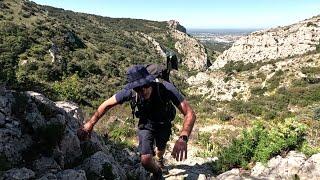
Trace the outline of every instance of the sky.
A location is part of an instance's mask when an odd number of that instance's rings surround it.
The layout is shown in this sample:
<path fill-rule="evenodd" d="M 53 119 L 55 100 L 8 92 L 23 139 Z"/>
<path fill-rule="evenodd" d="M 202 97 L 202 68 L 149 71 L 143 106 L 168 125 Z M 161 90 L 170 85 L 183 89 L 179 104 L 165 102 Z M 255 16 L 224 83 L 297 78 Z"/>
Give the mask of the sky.
<path fill-rule="evenodd" d="M 110 17 L 123 18 L 145 19 L 157 21 L 177 20 L 182 25 L 188 29 L 231 29 L 236 28 L 243 29 L 247 28 L 262 29 L 288 25 L 292 24 L 297 22 L 320 14 L 320 0 L 159 0 L 83 0 L 32 0 L 39 4 L 52 6 L 74 11 L 87 13 Z"/>

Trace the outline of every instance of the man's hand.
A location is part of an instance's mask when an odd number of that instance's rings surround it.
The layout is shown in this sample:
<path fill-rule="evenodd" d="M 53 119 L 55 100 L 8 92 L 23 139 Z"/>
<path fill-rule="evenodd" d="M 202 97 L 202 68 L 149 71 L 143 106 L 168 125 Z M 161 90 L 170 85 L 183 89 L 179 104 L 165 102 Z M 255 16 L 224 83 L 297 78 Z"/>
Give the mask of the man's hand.
<path fill-rule="evenodd" d="M 171 155 L 178 161 L 183 161 L 181 160 L 187 159 L 187 142 L 180 138 L 176 141 L 176 143 L 175 144 Z"/>
<path fill-rule="evenodd" d="M 91 134 L 93 127 L 93 126 L 88 123 L 85 124 L 85 125 L 77 130 L 77 134 L 78 138 L 82 141 L 83 140 L 89 140 L 91 138 Z"/>

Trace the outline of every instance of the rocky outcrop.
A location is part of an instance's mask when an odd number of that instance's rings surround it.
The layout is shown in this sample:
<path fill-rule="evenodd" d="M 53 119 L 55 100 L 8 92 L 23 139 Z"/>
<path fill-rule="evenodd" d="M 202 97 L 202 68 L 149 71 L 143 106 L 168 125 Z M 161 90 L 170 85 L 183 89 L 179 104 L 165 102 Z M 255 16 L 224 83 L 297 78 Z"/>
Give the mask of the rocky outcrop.
<path fill-rule="evenodd" d="M 291 150 L 285 158 L 279 156 L 272 158 L 265 166 L 261 163 L 257 163 L 247 175 L 244 175 L 240 169 L 233 169 L 217 176 L 216 179 L 220 180 L 225 179 L 292 179 L 311 180 L 315 180 L 320 178 L 320 154 L 316 154 L 307 159 L 305 155 Z"/>
<path fill-rule="evenodd" d="M 207 55 L 206 50 L 202 44 L 197 40 L 189 36 L 185 33 L 172 29 L 174 30 L 170 31 L 171 34 L 174 38 L 176 40 L 175 45 L 175 49 L 177 49 L 179 53 L 184 57 L 180 58 L 182 59 L 182 63 L 186 64 L 186 66 L 190 69 L 203 71 L 207 69 L 210 63 Z"/>
<path fill-rule="evenodd" d="M 320 34 L 320 16 L 317 16 L 310 19 L 302 21 L 298 23 L 288 26 L 259 31 L 253 33 L 236 41 L 231 48 L 223 52 L 217 59 L 209 69 L 218 69 L 224 66 L 227 62 L 232 61 L 242 61 L 245 63 L 251 62 L 252 63 L 260 61 L 266 61 L 270 60 L 275 59 L 285 58 L 304 54 L 308 52 L 316 50 L 316 46 L 319 44 Z"/>
<path fill-rule="evenodd" d="M 166 54 L 165 50 L 161 47 L 160 43 L 158 43 L 155 39 L 150 36 L 146 34 L 141 32 L 137 32 L 138 35 L 142 36 L 142 40 L 147 43 L 151 43 L 154 48 L 160 56 L 165 57 L 166 57 Z"/>
<path fill-rule="evenodd" d="M 236 97 L 238 94 L 242 94 L 242 100 L 246 100 L 250 97 L 249 84 L 234 77 L 228 77 L 223 73 L 218 72 L 214 72 L 208 73 L 200 72 L 195 76 L 191 76 L 191 77 L 187 79 L 187 82 L 190 86 L 188 90 L 189 90 L 189 94 L 200 95 L 208 99 L 219 101 L 229 101 Z"/>
<path fill-rule="evenodd" d="M 186 33 L 186 28 L 184 26 L 180 25 L 180 23 L 178 21 L 174 20 L 171 20 L 167 21 L 167 23 L 169 27 L 170 28 L 180 31 L 184 33 Z"/>
<path fill-rule="evenodd" d="M 86 141 L 80 141 L 75 132 L 81 127 L 83 120 L 83 116 L 81 110 L 76 104 L 68 102 L 53 102 L 41 94 L 34 92 L 18 92 L 7 90 L 1 87 L 0 96 L 0 179 L 94 179 L 106 177 L 112 177 L 115 179 L 126 179 L 129 173 L 131 177 L 137 176 L 148 175 L 141 166 L 138 159 L 133 158 L 138 156 L 136 151 L 130 151 L 116 152 L 121 156 L 114 156 L 112 149 L 113 145 L 100 140 L 96 133 L 92 133 L 91 139 Z"/>

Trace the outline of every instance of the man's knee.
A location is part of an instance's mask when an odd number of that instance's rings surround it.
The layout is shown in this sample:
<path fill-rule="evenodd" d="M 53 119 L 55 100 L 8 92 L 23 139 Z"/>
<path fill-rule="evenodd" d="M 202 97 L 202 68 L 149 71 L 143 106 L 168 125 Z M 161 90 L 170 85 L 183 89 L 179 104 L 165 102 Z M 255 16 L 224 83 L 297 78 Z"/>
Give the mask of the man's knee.
<path fill-rule="evenodd" d="M 145 167 L 149 167 L 151 164 L 152 166 L 153 156 L 152 154 L 144 154 L 146 155 L 141 155 L 141 164 Z"/>

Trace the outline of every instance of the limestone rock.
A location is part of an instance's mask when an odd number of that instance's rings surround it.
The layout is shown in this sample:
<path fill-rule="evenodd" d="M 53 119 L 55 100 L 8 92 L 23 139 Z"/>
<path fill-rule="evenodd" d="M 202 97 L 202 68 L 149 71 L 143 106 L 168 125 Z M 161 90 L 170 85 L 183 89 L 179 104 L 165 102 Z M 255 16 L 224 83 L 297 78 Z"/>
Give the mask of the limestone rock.
<path fill-rule="evenodd" d="M 254 32 L 247 36 L 241 38 L 233 44 L 231 48 L 223 52 L 212 65 L 209 69 L 218 69 L 222 67 L 230 61 L 243 61 L 245 64 L 250 62 L 253 63 L 260 61 L 268 61 L 273 59 L 277 59 L 291 57 L 304 54 L 308 52 L 316 50 L 316 45 L 320 44 L 319 43 L 320 35 L 320 16 L 314 17 L 289 26 L 281 27 L 265 30 Z"/>
<path fill-rule="evenodd" d="M 69 165 L 75 163 L 75 162 L 82 154 L 82 152 L 80 146 L 80 142 L 76 134 L 69 130 L 67 130 L 67 131 L 63 136 L 62 140 L 60 142 L 59 146 L 62 153 L 65 165 Z"/>
<path fill-rule="evenodd" d="M 182 63 L 186 64 L 186 66 L 190 69 L 203 71 L 207 69 L 210 63 L 204 47 L 199 41 L 189 36 L 185 33 L 181 32 L 177 30 L 174 30 L 170 31 L 171 35 L 178 41 L 175 44 L 175 48 L 177 49 L 179 53 L 183 55 L 185 57 L 182 59 Z"/>
<path fill-rule="evenodd" d="M 80 180 L 84 180 L 88 179 L 86 177 L 85 171 L 81 170 L 68 169 L 63 171 L 62 171 L 57 174 L 57 179 L 62 180 L 74 180 L 72 179 Z"/>
<path fill-rule="evenodd" d="M 182 32 L 185 33 L 186 33 L 186 28 L 181 25 L 178 21 L 174 20 L 169 20 L 171 21 L 167 21 L 167 23 L 169 27 Z"/>
<path fill-rule="evenodd" d="M 78 168 L 85 170 L 88 178 L 97 178 L 112 177 L 116 179 L 125 179 L 125 173 L 121 166 L 116 162 L 112 156 L 106 154 L 101 151 L 99 151 L 90 157 L 84 160 L 84 163 Z"/>
<path fill-rule="evenodd" d="M 17 169 L 16 167 L 15 169 L 11 169 L 5 172 L 4 177 L 4 179 L 17 180 L 24 180 L 31 179 L 35 177 L 35 173 L 31 170 L 26 168 Z"/>
<path fill-rule="evenodd" d="M 309 179 L 313 179 L 315 180 L 320 178 L 320 168 L 319 164 L 320 160 L 320 154 L 316 154 L 311 157 L 307 160 L 305 155 L 294 151 L 290 151 L 286 157 L 277 156 L 269 160 L 266 166 L 259 162 L 251 169 L 251 173 L 247 176 L 241 174 L 239 169 L 233 169 L 217 176 L 217 179 L 275 179 L 301 179 L 305 180 Z"/>
<path fill-rule="evenodd" d="M 215 72 L 211 72 L 203 73 L 205 72 L 200 72 L 195 76 L 191 76 L 191 77 L 187 79 L 187 82 L 190 86 L 188 90 L 190 95 L 191 94 L 201 95 L 208 99 L 220 101 L 229 101 L 236 97 L 237 94 L 242 94 L 242 99 L 247 100 L 250 96 L 250 90 L 249 92 L 250 85 L 246 83 L 231 76 L 227 82 L 225 79 L 226 77 L 224 73 Z"/>
<path fill-rule="evenodd" d="M 33 168 L 32 168 L 36 173 L 37 171 L 37 175 L 42 174 L 49 173 L 47 172 L 54 173 L 55 173 L 61 170 L 60 166 L 57 163 L 53 158 L 47 157 L 40 157 L 40 158 L 34 161 L 33 164 Z"/>
<path fill-rule="evenodd" d="M 0 179 L 32 179 L 39 178 L 43 180 L 50 179 L 86 179 L 87 177 L 100 178 L 104 176 L 111 176 L 116 179 L 126 179 L 126 172 L 132 172 L 135 177 L 135 169 L 142 166 L 139 163 L 138 155 L 128 149 L 114 154 L 121 154 L 122 158 L 111 154 L 114 150 L 105 145 L 105 142 L 100 140 L 98 135 L 93 132 L 89 140 L 80 142 L 76 133 L 77 129 L 80 128 L 83 121 L 83 116 L 79 106 L 73 103 L 63 102 L 53 102 L 41 94 L 33 92 L 18 93 L 14 91 L 6 90 L 0 93 L 0 121 Z M 139 176 L 142 177 L 146 172 L 141 170 Z M 76 169 L 76 165 L 82 168 Z M 70 168 L 67 170 L 63 169 Z M 26 168 L 31 168 L 32 170 Z"/>
<path fill-rule="evenodd" d="M 320 154 L 316 154 L 312 156 L 300 167 L 298 174 L 299 178 L 302 179 L 307 180 L 312 179 L 317 180 L 315 179 L 320 179 Z"/>
<path fill-rule="evenodd" d="M 219 175 L 219 176 L 216 177 L 217 180 L 224 180 L 228 179 L 232 180 L 230 179 L 235 180 L 241 180 L 242 178 L 240 176 L 240 170 L 238 169 L 233 169 L 231 170 Z"/>
<path fill-rule="evenodd" d="M 161 47 L 160 43 L 155 40 L 155 39 L 148 35 L 144 33 L 140 32 L 139 31 L 138 35 L 141 36 L 143 41 L 147 43 L 149 43 L 150 42 L 153 46 L 160 56 L 165 57 L 166 57 L 166 55 L 165 50 Z"/>

